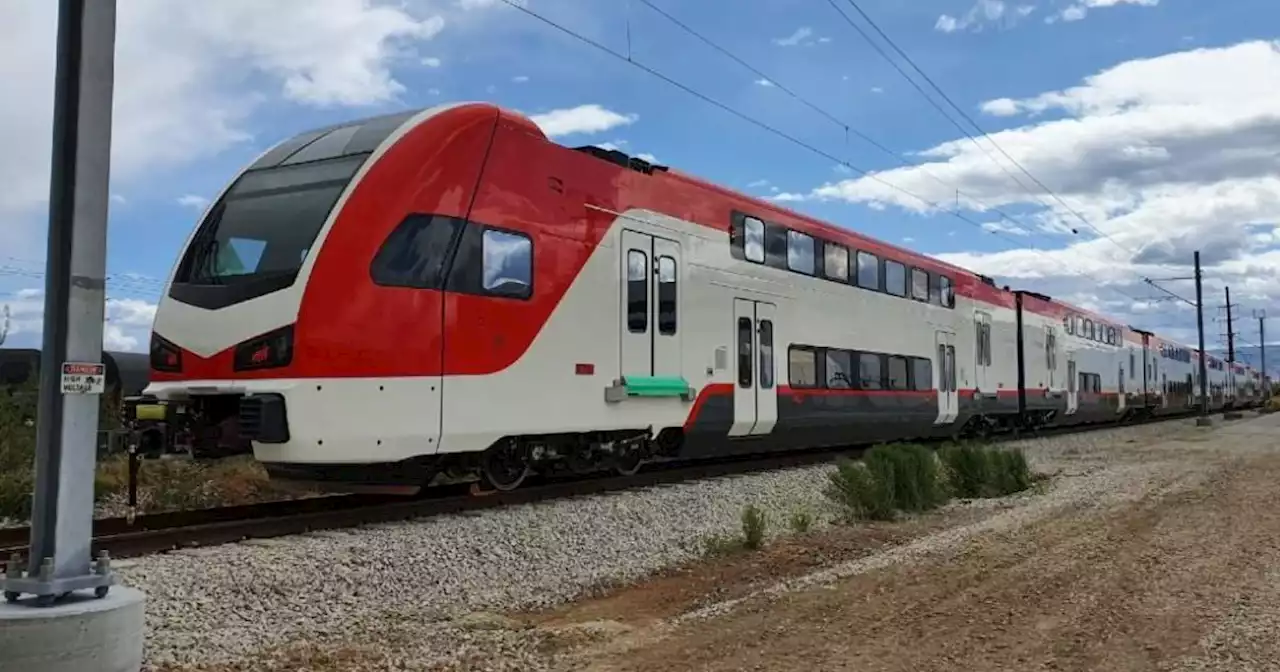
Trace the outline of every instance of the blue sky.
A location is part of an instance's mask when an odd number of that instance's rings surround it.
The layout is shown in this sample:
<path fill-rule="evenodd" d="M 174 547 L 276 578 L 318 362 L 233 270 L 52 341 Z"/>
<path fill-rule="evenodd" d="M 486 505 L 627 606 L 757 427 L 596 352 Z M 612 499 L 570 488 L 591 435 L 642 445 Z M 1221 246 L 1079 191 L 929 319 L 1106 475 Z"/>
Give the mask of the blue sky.
<path fill-rule="evenodd" d="M 264 147 L 308 127 L 449 100 L 487 100 L 525 111 L 566 144 L 606 143 L 884 239 L 955 261 L 1020 287 L 1039 289 L 1194 343 L 1194 315 L 1184 304 L 1161 300 L 1140 278 L 1183 276 L 1193 248 L 1201 246 L 1210 262 L 1207 305 L 1227 282 L 1244 311 L 1268 308 L 1280 316 L 1280 238 L 1273 226 L 1280 215 L 1280 49 L 1262 26 L 1280 26 L 1280 5 L 1262 0 L 921 0 L 861 0 L 860 6 L 994 141 L 1071 208 L 1041 190 L 981 137 L 972 143 L 824 0 L 649 1 L 768 75 L 776 86 L 704 45 L 640 1 L 526 0 L 526 7 L 828 154 L 878 174 L 871 180 L 709 105 L 627 63 L 608 56 L 496 0 L 282 0 L 267 6 L 246 0 L 190 5 L 152 0 L 121 0 L 110 245 L 109 347 L 144 348 L 151 309 L 182 242 L 208 199 Z M 16 150 L 0 160 L 9 194 L 0 196 L 0 298 L 13 312 L 10 345 L 37 342 L 46 193 L 54 2 L 13 0 L 0 7 L 0 86 L 15 105 L 0 111 L 0 141 Z M 955 207 L 972 223 L 926 208 L 885 183 Z M 926 168 L 907 166 L 845 131 L 847 125 Z M 784 93 L 779 84 L 841 121 L 839 125 Z M 859 26 L 871 31 L 847 0 L 833 0 Z M 1207 343 L 1217 344 L 1221 329 L 1211 321 Z M 1189 285 L 1169 285 L 1190 298 Z M 1252 324 L 1242 337 L 1257 342 Z"/>

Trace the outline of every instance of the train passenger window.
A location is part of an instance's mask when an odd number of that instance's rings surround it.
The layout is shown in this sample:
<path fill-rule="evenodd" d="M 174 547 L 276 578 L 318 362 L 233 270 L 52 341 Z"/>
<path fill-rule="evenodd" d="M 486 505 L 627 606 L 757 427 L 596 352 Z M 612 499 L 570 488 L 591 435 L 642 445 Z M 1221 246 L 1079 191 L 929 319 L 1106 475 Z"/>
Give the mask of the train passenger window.
<path fill-rule="evenodd" d="M 443 284 L 442 270 L 456 232 L 464 223 L 454 218 L 421 214 L 409 214 L 391 233 L 376 254 L 370 266 L 370 274 L 374 283 L 383 286 L 407 287 L 425 289 L 440 289 Z"/>
<path fill-rule="evenodd" d="M 815 271 L 815 254 L 813 238 L 806 234 L 795 231 L 787 231 L 787 267 L 791 270 L 809 275 L 813 275 Z"/>
<path fill-rule="evenodd" d="M 1074 333 L 1074 328 L 1072 319 L 1069 315 L 1062 318 L 1064 333 L 1069 335 Z"/>
<path fill-rule="evenodd" d="M 846 350 L 828 349 L 826 353 L 826 387 L 830 389 L 849 389 L 853 387 L 852 378 L 852 353 Z"/>
<path fill-rule="evenodd" d="M 928 272 L 913 267 L 911 276 L 912 280 L 912 298 L 919 301 L 927 302 L 929 299 L 929 281 Z"/>
<path fill-rule="evenodd" d="M 753 327 L 751 318 L 741 317 L 738 320 L 738 382 L 740 387 L 747 388 L 752 387 L 753 343 L 752 345 Z"/>
<path fill-rule="evenodd" d="M 1134 379 L 1136 377 L 1135 370 L 1135 353 L 1131 347 L 1129 354 L 1129 365 L 1130 379 Z"/>
<path fill-rule="evenodd" d="M 889 389 L 898 390 L 906 390 L 910 388 L 910 382 L 908 376 L 908 364 L 905 358 L 897 356 L 888 356 L 888 377 Z"/>
<path fill-rule="evenodd" d="M 1082 337 L 1087 337 L 1087 333 L 1084 328 L 1084 319 L 1080 316 L 1074 316 L 1074 327 L 1073 334 Z"/>
<path fill-rule="evenodd" d="M 912 380 L 912 389 L 921 391 L 933 389 L 932 373 L 930 360 L 925 358 L 911 358 Z"/>
<path fill-rule="evenodd" d="M 810 388 L 817 387 L 817 355 L 814 349 L 801 346 L 790 346 L 788 353 L 789 380 L 791 387 L 800 388 Z"/>
<path fill-rule="evenodd" d="M 824 246 L 824 274 L 828 278 L 848 283 L 849 259 L 849 253 L 847 247 L 828 242 Z"/>
<path fill-rule="evenodd" d="M 949 277 L 942 275 L 936 275 L 937 287 L 936 286 L 938 304 L 944 307 L 950 308 L 954 307 L 954 289 L 952 281 Z"/>
<path fill-rule="evenodd" d="M 1083 323 L 1083 328 L 1081 335 L 1085 338 L 1092 340 L 1094 337 L 1094 324 L 1091 320 L 1085 319 Z"/>
<path fill-rule="evenodd" d="M 529 237 L 519 233 L 494 229 L 486 229 L 483 235 L 482 249 L 483 257 L 483 288 L 487 293 L 514 298 L 528 298 L 532 292 L 533 275 L 532 242 Z"/>
<path fill-rule="evenodd" d="M 747 260 L 758 263 L 763 263 L 765 259 L 764 241 L 765 231 L 765 225 L 761 220 L 751 217 L 746 217 L 744 221 L 744 253 Z"/>
<path fill-rule="evenodd" d="M 957 390 L 957 375 L 955 361 L 955 350 L 953 345 L 947 345 L 947 359 L 946 364 L 947 368 L 948 390 L 953 392 Z"/>
<path fill-rule="evenodd" d="M 773 327 L 772 320 L 759 320 L 760 371 L 760 388 L 769 389 L 773 387 L 774 383 Z"/>
<path fill-rule="evenodd" d="M 858 251 L 856 256 L 857 272 L 857 283 L 859 287 L 875 290 L 881 290 L 880 277 L 879 260 L 875 255 L 862 251 Z"/>
<path fill-rule="evenodd" d="M 877 354 L 867 353 L 859 353 L 859 382 L 861 389 L 875 390 L 883 389 L 882 373 L 881 368 L 881 356 Z"/>
<path fill-rule="evenodd" d="M 658 281 L 657 288 L 658 320 L 658 329 L 660 335 L 675 335 L 677 327 L 677 282 L 676 263 L 673 257 L 664 255 L 657 258 Z"/>
<path fill-rule="evenodd" d="M 647 254 L 640 250 L 633 249 L 628 251 L 627 258 L 627 287 L 628 331 L 632 333 L 646 333 L 648 325 L 648 282 L 649 274 Z"/>
<path fill-rule="evenodd" d="M 891 260 L 885 260 L 884 268 L 885 280 L 885 291 L 890 294 L 896 296 L 903 297 L 907 296 L 906 279 L 906 270 L 904 265 L 899 262 Z"/>
<path fill-rule="evenodd" d="M 938 352 L 938 360 L 940 368 L 939 384 L 938 389 L 944 391 L 948 391 L 947 366 L 946 362 L 947 358 L 947 351 L 946 346 L 941 344 L 937 346 Z"/>

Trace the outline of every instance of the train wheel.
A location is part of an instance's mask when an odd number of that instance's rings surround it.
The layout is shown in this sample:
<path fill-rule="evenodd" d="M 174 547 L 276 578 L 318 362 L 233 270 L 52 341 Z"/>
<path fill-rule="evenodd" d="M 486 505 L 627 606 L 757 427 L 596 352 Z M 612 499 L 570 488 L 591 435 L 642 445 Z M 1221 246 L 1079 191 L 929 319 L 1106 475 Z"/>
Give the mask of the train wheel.
<path fill-rule="evenodd" d="M 638 446 L 633 446 L 625 450 L 621 455 L 617 457 L 614 464 L 614 468 L 617 473 L 624 476 L 631 476 L 638 472 L 644 461 L 640 450 Z"/>
<path fill-rule="evenodd" d="M 497 491 L 511 491 L 518 487 L 532 471 L 529 461 L 529 451 L 527 447 L 515 440 L 505 440 L 487 449 L 482 459 L 481 471 L 485 485 Z"/>

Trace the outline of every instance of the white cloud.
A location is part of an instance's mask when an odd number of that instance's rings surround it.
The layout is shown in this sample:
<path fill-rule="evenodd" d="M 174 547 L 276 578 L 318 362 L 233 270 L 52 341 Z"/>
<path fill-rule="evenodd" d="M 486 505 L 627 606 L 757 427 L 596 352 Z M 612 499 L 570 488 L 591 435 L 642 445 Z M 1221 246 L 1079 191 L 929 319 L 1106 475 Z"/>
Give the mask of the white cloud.
<path fill-rule="evenodd" d="M 437 68 L 441 67 L 442 63 L 441 59 L 437 57 L 424 57 L 421 62 L 425 66 L 431 68 Z"/>
<path fill-rule="evenodd" d="M 1090 9 L 1102 9 L 1115 7 L 1123 5 L 1130 5 L 1142 7 L 1157 7 L 1160 0 L 1079 0 L 1058 12 L 1045 17 L 1045 23 L 1053 23 L 1057 21 L 1070 22 L 1078 21 L 1086 18 Z"/>
<path fill-rule="evenodd" d="M 1017 14 L 1006 17 L 1006 4 L 1001 0 L 977 0 L 973 6 L 962 16 L 956 17 L 944 14 L 939 16 L 934 27 L 938 31 L 949 33 L 965 30 L 972 27 L 976 30 L 980 30 L 983 24 L 1000 22 L 1002 18 L 1012 23 Z"/>
<path fill-rule="evenodd" d="M 531 120 L 540 127 L 547 136 L 556 137 L 580 133 L 585 134 L 597 133 L 633 123 L 638 120 L 638 115 L 617 113 L 607 109 L 598 104 L 586 104 L 571 108 L 552 110 L 546 113 L 531 115 Z"/>
<path fill-rule="evenodd" d="M 876 86 L 877 87 L 872 87 L 870 90 L 872 93 L 879 94 L 883 93 L 883 88 Z"/>
<path fill-rule="evenodd" d="M 512 81 L 516 83 L 526 83 L 531 79 L 527 76 L 523 75 L 517 75 L 512 78 Z"/>
<path fill-rule="evenodd" d="M 659 162 L 656 156 L 650 153 L 642 152 L 634 155 L 635 157 L 647 162 L 651 164 L 658 164 Z"/>
<path fill-rule="evenodd" d="M 755 84 L 765 87 L 773 87 L 774 83 L 768 79 L 763 78 L 755 80 Z"/>
<path fill-rule="evenodd" d="M 832 38 L 823 36 L 814 38 L 814 32 L 812 28 L 805 26 L 797 28 L 790 36 L 782 38 L 773 38 L 772 41 L 776 45 L 784 47 L 799 46 L 810 46 L 821 43 L 825 44 L 830 42 Z"/>
<path fill-rule="evenodd" d="M 190 194 L 181 196 L 177 199 L 177 203 L 181 206 L 201 210 L 208 206 L 209 201 L 206 197 Z"/>
<path fill-rule="evenodd" d="M 1037 7 L 1031 4 L 1012 6 L 1003 0 L 976 0 L 969 10 L 960 16 L 942 15 L 936 20 L 934 28 L 940 32 L 951 33 L 970 29 L 974 32 L 980 32 L 988 25 L 994 25 L 999 28 L 1011 28 L 1036 11 Z M 1074 0 L 1068 6 L 1045 17 L 1045 23 L 1055 23 L 1059 21 L 1075 21 L 1085 18 L 1089 9 L 1100 9 L 1124 5 L 1132 5 L 1150 7 L 1156 6 L 1160 0 Z"/>
<path fill-rule="evenodd" d="M 1080 85 L 1020 99 L 1002 98 L 983 103 L 988 114 L 1031 115 L 1027 123 L 991 135 L 1003 149 L 1111 239 L 1096 236 L 1072 213 L 1038 190 L 1028 194 L 966 137 L 949 141 L 918 153 L 926 164 L 881 171 L 875 177 L 941 204 L 983 214 L 991 206 L 1021 214 L 1016 225 L 1005 220 L 994 226 L 1002 236 L 1034 237 L 1036 247 L 997 252 L 960 252 L 942 255 L 945 259 L 990 275 L 1038 283 L 1036 288 L 1054 295 L 1091 296 L 1100 302 L 1116 298 L 1098 287 L 1105 284 L 1146 300 L 1154 293 L 1140 277 L 1184 276 L 1194 250 L 1200 250 L 1209 275 L 1205 291 L 1216 297 L 1226 282 L 1249 308 L 1280 302 L 1280 180 L 1274 159 L 1280 155 L 1280 42 L 1255 41 L 1216 49 L 1200 49 L 1122 63 L 1084 79 Z M 866 176 L 829 182 L 802 194 L 785 194 L 786 200 L 835 199 L 867 204 L 885 203 L 919 213 L 931 212 L 925 205 Z M 1131 299 L 1120 305 L 1104 304 L 1109 311 L 1128 311 Z"/>
<path fill-rule="evenodd" d="M 421 14 L 404 5 L 376 4 L 370 0 L 219 0 L 213 3 L 132 0 L 119 4 L 113 135 L 112 179 L 115 186 L 213 156 L 235 144 L 251 141 L 247 119 L 266 102 L 285 100 L 312 106 L 365 106 L 393 102 L 404 88 L 391 74 L 391 66 L 414 44 L 429 40 L 441 31 L 445 20 L 437 14 Z M 35 0 L 11 0 L 0 4 L 0 92 L 6 103 L 0 106 L 0 185 L 0 248 L 25 257 L 39 256 L 38 211 L 47 201 L 57 3 Z"/>
<path fill-rule="evenodd" d="M 104 349 L 114 351 L 140 351 L 145 349 L 157 306 L 152 302 L 136 298 L 114 298 L 108 297 L 103 327 Z M 25 289 L 15 292 L 12 300 L 0 300 L 0 306 L 8 305 L 11 316 L 8 344 L 13 345 L 20 342 L 29 347 L 38 347 L 43 317 L 43 292 L 38 289 Z"/>

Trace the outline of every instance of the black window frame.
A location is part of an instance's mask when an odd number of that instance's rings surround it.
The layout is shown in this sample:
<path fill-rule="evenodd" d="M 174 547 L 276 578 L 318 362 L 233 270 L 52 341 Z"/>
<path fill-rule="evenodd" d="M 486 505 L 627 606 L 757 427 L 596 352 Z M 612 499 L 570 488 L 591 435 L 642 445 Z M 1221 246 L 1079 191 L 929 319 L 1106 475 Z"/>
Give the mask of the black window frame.
<path fill-rule="evenodd" d="M 497 226 L 483 225 L 480 231 L 480 254 L 481 258 L 480 271 L 479 291 L 475 293 L 485 296 L 521 300 L 528 300 L 533 296 L 536 273 L 536 265 L 535 261 L 536 247 L 533 237 L 522 231 Z M 524 288 L 519 291 L 498 291 L 485 285 L 485 274 L 488 257 L 484 252 L 484 246 L 490 233 L 495 233 L 514 238 L 520 239 L 527 245 L 528 275 L 528 282 L 519 284 Z"/>
<path fill-rule="evenodd" d="M 858 389 L 867 390 L 887 390 L 885 354 L 862 351 L 855 351 L 857 355 L 858 381 Z M 876 387 L 867 387 L 862 367 L 864 358 L 873 358 L 876 362 Z"/>
<path fill-rule="evenodd" d="M 916 357 L 909 357 L 909 369 L 912 389 L 918 391 L 929 391 L 934 390 L 932 361 L 928 358 Z M 921 386 L 921 372 L 918 368 L 923 366 L 923 386 Z"/>
<path fill-rule="evenodd" d="M 376 286 L 439 290 L 446 285 L 449 259 L 468 223 L 460 218 L 414 212 L 407 215 L 396 225 L 379 246 L 370 263 L 368 271 L 371 282 Z M 406 258 L 408 246 L 418 243 L 419 236 L 432 235 L 439 232 L 439 237 L 430 239 L 416 249 L 426 248 L 426 260 L 415 253 L 415 269 L 392 270 L 391 265 Z M 441 240 L 445 241 L 443 245 L 436 244 Z"/>
<path fill-rule="evenodd" d="M 928 271 L 917 267 L 912 266 L 910 274 L 909 293 L 911 300 L 923 303 L 929 303 L 932 288 L 931 285 Z M 923 297 L 917 296 L 916 290 L 917 286 L 916 281 L 917 274 L 923 274 L 924 280 L 925 295 Z"/>
<path fill-rule="evenodd" d="M 737 321 L 737 353 L 738 387 L 750 390 L 754 383 L 753 367 L 755 357 L 753 340 L 754 328 L 753 320 L 748 317 L 739 317 Z"/>
<path fill-rule="evenodd" d="M 627 328 L 629 333 L 636 334 L 647 334 L 649 330 L 649 280 L 651 276 L 650 256 L 648 252 L 637 248 L 631 248 L 627 250 L 625 269 L 626 277 Z M 632 277 L 632 258 L 637 255 L 644 260 L 644 266 L 638 279 Z M 641 289 L 639 303 L 641 307 L 638 311 L 633 307 L 637 303 L 636 292 L 637 288 Z"/>
<path fill-rule="evenodd" d="M 794 389 L 817 389 L 824 386 L 820 384 L 823 380 L 823 367 L 820 366 L 819 361 L 822 349 L 813 346 L 793 344 L 788 347 L 787 367 L 788 371 L 788 385 Z M 797 381 L 795 370 L 793 366 L 796 353 L 807 354 L 812 360 L 813 381 L 809 383 Z"/>
<path fill-rule="evenodd" d="M 880 256 L 867 250 L 858 249 L 854 255 L 855 265 L 856 286 L 860 288 L 872 291 L 882 291 L 884 284 Z M 866 266 L 875 270 L 876 277 L 874 287 L 863 283 L 863 259 L 864 255 L 875 261 Z"/>
<path fill-rule="evenodd" d="M 907 357 L 899 355 L 886 355 L 886 360 L 885 375 L 886 389 L 892 391 L 909 391 L 911 388 L 911 367 Z M 897 362 L 902 368 L 902 373 L 900 386 L 895 385 L 894 367 Z"/>
<path fill-rule="evenodd" d="M 787 270 L 809 276 L 817 275 L 818 271 L 817 254 L 817 239 L 806 233 L 791 229 L 785 229 L 787 245 L 786 264 Z M 792 249 L 803 251 L 806 242 L 809 254 L 809 268 L 807 271 L 792 265 Z"/>
<path fill-rule="evenodd" d="M 822 359 L 822 365 L 821 380 L 826 389 L 841 390 L 851 390 L 858 389 L 853 371 L 855 352 L 847 349 L 833 348 L 824 348 Z M 829 359 L 834 356 L 843 358 L 842 366 L 847 385 L 841 387 L 833 387 Z"/>
<path fill-rule="evenodd" d="M 849 284 L 850 280 L 850 251 L 847 246 L 827 241 L 822 241 L 823 255 L 823 264 L 822 269 L 823 277 L 844 284 Z M 828 255 L 830 250 L 837 250 L 843 253 L 843 276 L 833 275 L 829 262 L 830 257 Z"/>
<path fill-rule="evenodd" d="M 679 265 L 674 256 L 663 254 L 656 257 L 658 263 L 655 276 L 657 280 L 656 284 L 655 297 L 657 306 L 658 335 L 671 336 L 677 334 L 678 324 L 679 294 Z M 670 261 L 672 274 L 669 281 L 663 281 L 662 262 L 665 260 Z"/>
<path fill-rule="evenodd" d="M 883 259 L 883 273 L 882 271 L 884 290 L 886 294 L 901 298 L 908 298 L 910 294 L 908 265 L 892 259 Z M 890 286 L 888 277 L 890 265 L 894 266 L 901 270 L 901 280 L 900 287 L 901 293 L 893 292 Z"/>

